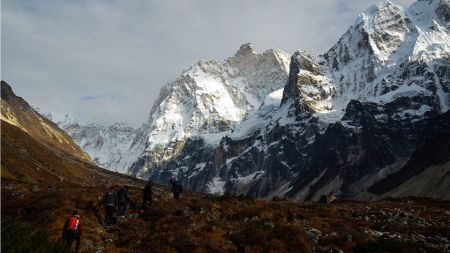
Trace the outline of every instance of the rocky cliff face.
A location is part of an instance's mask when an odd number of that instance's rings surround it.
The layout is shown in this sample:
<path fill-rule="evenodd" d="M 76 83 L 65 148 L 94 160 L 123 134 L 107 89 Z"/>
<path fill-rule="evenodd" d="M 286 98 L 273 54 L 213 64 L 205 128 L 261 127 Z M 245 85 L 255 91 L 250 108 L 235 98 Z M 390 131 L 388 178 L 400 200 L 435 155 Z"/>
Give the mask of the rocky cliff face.
<path fill-rule="evenodd" d="M 45 145 L 52 150 L 58 150 L 64 152 L 66 155 L 73 156 L 87 163 L 92 163 L 92 161 L 88 155 L 71 139 L 69 135 L 62 130 L 57 125 L 40 114 L 35 110 L 23 99 L 15 95 L 10 85 L 3 81 L 1 81 L 1 118 L 2 122 L 6 122 L 18 128 L 26 133 L 39 142 Z"/>
<path fill-rule="evenodd" d="M 194 117 L 183 117 L 191 124 L 180 131 L 175 123 L 172 145 L 161 145 L 168 142 L 150 138 L 149 147 L 161 147 L 149 149 L 133 167 L 133 173 L 163 182 L 173 175 L 178 175 L 188 188 L 215 193 L 232 192 L 242 193 L 262 198 L 285 196 L 297 200 L 317 199 L 323 194 L 333 193 L 348 198 L 376 198 L 378 193 L 367 191 L 368 187 L 401 171 L 418 148 L 418 144 L 427 123 L 450 109 L 450 42 L 449 19 L 450 2 L 446 0 L 428 0 L 417 2 L 406 10 L 388 1 L 375 5 L 359 16 L 354 24 L 327 53 L 316 57 L 300 51 L 293 54 L 283 90 L 272 85 L 257 97 L 260 104 L 257 110 L 247 110 L 244 117 L 229 117 L 223 132 L 217 127 L 207 127 L 211 115 L 206 115 L 195 127 L 191 127 Z M 161 122 L 161 129 L 165 124 L 162 120 L 177 115 L 165 109 L 167 100 L 161 99 L 154 109 L 150 123 Z M 181 146 L 177 138 L 188 129 L 195 129 L 196 133 L 202 133 L 201 125 L 205 125 L 204 133 L 222 133 L 211 138 L 207 134 L 198 139 L 199 134 L 185 135 Z M 186 101 L 196 96 L 199 83 L 183 81 L 192 85 L 186 91 Z M 185 87 L 174 82 L 161 96 L 169 98 L 175 96 L 174 87 Z M 238 60 L 253 54 L 239 53 L 231 59 Z M 217 110 L 219 103 L 208 103 L 211 111 Z M 403 180 L 395 181 L 393 188 L 400 187 Z M 252 66 L 253 61 L 248 60 L 245 66 Z M 215 83 L 207 79 L 203 85 Z M 245 46 L 239 51 L 249 51 Z M 194 104 L 203 100 L 201 96 Z M 209 70 L 202 74 L 216 72 Z"/>
<path fill-rule="evenodd" d="M 422 133 L 416 149 L 407 163 L 400 170 L 385 178 L 379 181 L 368 189 L 368 191 L 379 195 L 390 196 L 421 195 L 429 197 L 434 197 L 438 196 L 444 199 L 450 199 L 450 175 L 449 171 L 450 165 L 450 111 L 447 112 L 434 118 L 428 122 Z"/>
<path fill-rule="evenodd" d="M 127 173 L 130 166 L 142 153 L 145 149 L 145 145 L 147 140 L 146 135 L 146 124 L 139 129 L 135 129 L 123 123 L 117 123 L 107 127 L 94 124 L 81 124 L 73 120 L 67 116 L 64 120 L 57 123 L 62 129 L 68 133 L 71 137 L 84 151 L 88 153 L 94 162 L 99 166 L 106 169 L 122 173 Z"/>

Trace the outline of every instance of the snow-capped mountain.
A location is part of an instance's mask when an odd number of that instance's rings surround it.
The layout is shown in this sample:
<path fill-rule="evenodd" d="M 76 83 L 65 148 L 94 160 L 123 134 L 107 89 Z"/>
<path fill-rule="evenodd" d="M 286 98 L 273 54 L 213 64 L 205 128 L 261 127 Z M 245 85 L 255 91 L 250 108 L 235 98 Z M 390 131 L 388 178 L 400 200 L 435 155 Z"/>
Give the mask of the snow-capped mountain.
<path fill-rule="evenodd" d="M 330 78 L 331 85 L 337 89 L 334 99 L 330 102 L 333 106 L 333 110 L 343 115 L 343 110 L 351 99 L 381 103 L 389 102 L 400 96 L 411 97 L 418 94 L 425 94 L 433 96 L 436 101 L 436 110 L 445 111 L 449 109 L 448 93 L 449 79 L 441 77 L 445 73 L 440 66 L 448 64 L 450 45 L 448 13 L 448 1 L 428 1 L 418 1 L 406 10 L 388 1 L 382 2 L 370 8 L 359 16 L 356 22 L 324 56 L 325 64 L 324 68 L 326 76 Z M 423 75 L 427 75 L 428 79 L 434 79 L 433 87 L 430 87 L 431 82 L 424 82 Z"/>
<path fill-rule="evenodd" d="M 275 91 L 282 89 L 287 79 L 290 55 L 278 49 L 270 49 L 258 55 L 251 44 L 243 44 L 234 56 L 222 61 L 200 61 L 183 72 L 180 77 L 163 88 L 157 101 L 151 111 L 149 125 L 149 137 L 146 151 L 131 169 L 131 173 L 143 177 L 148 177 L 147 172 L 149 168 L 163 167 L 183 150 L 187 139 L 200 140 L 213 147 L 217 146 L 223 136 L 229 133 L 231 129 L 244 119 L 252 112 L 259 108 L 267 95 Z"/>
<path fill-rule="evenodd" d="M 273 64 L 259 64 L 251 47 L 244 45 L 235 56 L 223 62 L 200 62 L 184 72 L 182 76 L 164 89 L 151 114 L 150 123 L 150 135 L 147 150 L 132 167 L 131 173 L 143 177 L 148 176 L 156 181 L 164 182 L 173 174 L 178 175 L 189 189 L 214 193 L 236 192 L 264 198 L 283 195 L 296 200 L 315 199 L 330 192 L 349 198 L 370 198 L 393 192 L 406 192 L 394 189 L 410 179 L 411 175 L 391 181 L 388 189 L 370 187 L 411 166 L 412 156 L 417 153 L 425 129 L 430 129 L 429 122 L 442 122 L 438 119 L 450 108 L 450 0 L 420 0 L 406 9 L 387 1 L 376 4 L 360 15 L 355 22 L 331 49 L 321 56 L 314 56 L 302 51 L 295 52 L 291 58 L 288 77 L 283 72 L 288 61 L 280 59 L 274 50 L 263 53 Z M 444 176 L 441 181 L 424 184 L 415 193 L 432 195 L 438 192 L 433 190 L 450 184 L 450 178 Z M 450 170 L 449 155 L 441 164 L 444 172 Z M 248 73 L 259 73 L 252 76 L 263 78 L 254 84 L 248 79 Z M 425 173 L 428 167 L 421 167 L 418 173 Z M 246 64 L 236 64 L 244 59 Z M 247 71 L 241 70 L 243 65 Z"/>
<path fill-rule="evenodd" d="M 66 115 L 65 119 L 57 123 L 61 128 L 69 134 L 72 138 L 93 160 L 97 165 L 106 169 L 123 173 L 127 173 L 130 166 L 139 156 L 145 150 L 146 138 L 146 127 L 144 124 L 141 128 L 135 129 L 123 123 L 116 123 L 110 126 L 103 126 L 95 124 L 80 124 Z"/>

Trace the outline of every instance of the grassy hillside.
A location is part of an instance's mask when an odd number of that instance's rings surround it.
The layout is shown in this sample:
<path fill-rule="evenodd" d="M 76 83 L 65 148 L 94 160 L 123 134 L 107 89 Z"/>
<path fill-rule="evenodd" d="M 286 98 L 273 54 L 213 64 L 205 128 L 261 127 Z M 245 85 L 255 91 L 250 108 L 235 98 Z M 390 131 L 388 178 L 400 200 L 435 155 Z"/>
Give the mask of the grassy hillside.
<path fill-rule="evenodd" d="M 85 230 L 81 246 L 82 252 L 287 252 L 353 252 L 448 252 L 450 233 L 450 203 L 425 199 L 400 199 L 386 200 L 372 203 L 358 202 L 341 202 L 329 204 L 307 203 L 294 203 L 282 201 L 259 201 L 237 196 L 214 196 L 187 192 L 179 202 L 173 199 L 166 188 L 160 187 L 155 188 L 154 202 L 150 210 L 143 214 L 139 212 L 140 195 L 141 189 L 132 187 L 129 192 L 134 205 L 130 212 L 130 218 L 123 220 L 119 219 L 116 224 L 103 228 L 101 222 L 104 216 L 99 202 L 105 188 L 99 187 L 59 186 L 55 188 L 47 188 L 22 185 L 19 196 L 17 185 L 8 182 L 2 190 L 2 217 L 14 217 L 33 228 L 44 228 L 48 230 L 49 238 L 53 240 L 59 240 L 64 220 L 74 207 L 79 209 L 84 220 Z"/>
<path fill-rule="evenodd" d="M 74 208 L 80 210 L 85 229 L 82 239 L 80 252 L 266 252 L 450 252 L 450 202 L 427 199 L 392 199 L 369 203 L 365 202 L 344 201 L 330 204 L 308 203 L 294 203 L 281 200 L 261 201 L 242 196 L 217 196 L 188 192 L 178 201 L 173 199 L 167 186 L 155 186 L 154 202 L 150 210 L 140 214 L 141 192 L 145 182 L 99 168 L 41 144 L 15 126 L 2 122 L 1 165 L 2 229 L 5 221 L 16 220 L 20 229 L 8 229 L 2 230 L 2 242 L 2 252 L 15 240 L 32 245 L 33 249 L 52 247 L 58 249 L 64 221 Z M 113 184 L 118 188 L 126 184 L 130 187 L 130 197 L 133 203 L 128 220 L 117 219 L 116 224 L 106 227 L 101 226 L 104 214 L 100 204 L 104 191 Z M 8 252 L 34 252 L 19 249 L 15 251 L 8 248 Z M 36 240 L 44 230 L 47 235 Z"/>

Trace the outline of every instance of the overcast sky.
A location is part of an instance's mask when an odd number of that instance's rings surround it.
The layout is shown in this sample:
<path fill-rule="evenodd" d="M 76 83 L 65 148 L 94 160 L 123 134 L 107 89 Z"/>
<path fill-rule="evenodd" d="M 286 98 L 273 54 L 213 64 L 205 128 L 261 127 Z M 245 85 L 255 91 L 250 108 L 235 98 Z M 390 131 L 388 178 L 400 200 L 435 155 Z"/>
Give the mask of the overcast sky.
<path fill-rule="evenodd" d="M 300 48 L 316 55 L 324 53 L 332 46 L 354 21 L 358 14 L 373 4 L 375 0 L 173 0 L 98 0 L 3 0 L 1 14 L 1 78 L 9 83 L 17 95 L 21 96 L 34 106 L 41 108 L 41 112 L 51 112 L 55 121 L 60 120 L 66 113 L 81 122 L 92 122 L 106 125 L 121 121 L 136 127 L 147 121 L 149 112 L 163 85 L 174 79 L 187 67 L 201 59 L 224 59 L 234 54 L 241 44 L 251 41 L 259 52 L 269 48 L 279 48 L 291 53 Z M 392 2 L 408 7 L 414 0 L 397 0 Z"/>

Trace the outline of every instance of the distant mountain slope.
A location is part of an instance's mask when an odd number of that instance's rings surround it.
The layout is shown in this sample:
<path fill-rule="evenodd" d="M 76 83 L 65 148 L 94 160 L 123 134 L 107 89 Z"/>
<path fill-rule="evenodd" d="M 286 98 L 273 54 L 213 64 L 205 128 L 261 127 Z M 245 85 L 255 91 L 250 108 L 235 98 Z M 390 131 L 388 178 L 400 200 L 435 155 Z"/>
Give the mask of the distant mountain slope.
<path fill-rule="evenodd" d="M 89 154 L 92 159 L 98 166 L 114 171 L 126 174 L 132 163 L 137 160 L 144 150 L 147 139 L 146 134 L 147 127 L 144 124 L 140 129 L 135 129 L 123 123 L 117 123 L 107 127 L 94 124 L 82 124 L 72 120 L 67 116 L 64 120 L 57 123 L 62 129 L 68 133 L 71 137 L 83 150 Z"/>
<path fill-rule="evenodd" d="M 70 136 L 58 127 L 57 125 L 41 115 L 36 111 L 24 100 L 20 97 L 16 96 L 12 90 L 11 86 L 5 82 L 1 80 L 1 120 L 17 127 L 28 134 L 33 138 L 50 148 L 56 148 L 68 154 L 76 157 L 86 162 L 92 163 L 92 161 L 88 155 L 72 140 Z"/>
<path fill-rule="evenodd" d="M 21 98 L 14 95 L 11 88 L 6 82 L 2 82 L 2 107 L 1 130 L 1 170 L 2 192 L 4 187 L 19 187 L 19 185 L 35 185 L 39 187 L 45 187 L 53 185 L 57 187 L 76 186 L 101 186 L 105 187 L 113 183 L 127 183 L 134 182 L 141 185 L 141 180 L 109 171 L 95 166 L 86 154 L 72 141 L 68 135 L 53 123 L 47 120 L 29 106 L 27 102 Z"/>

